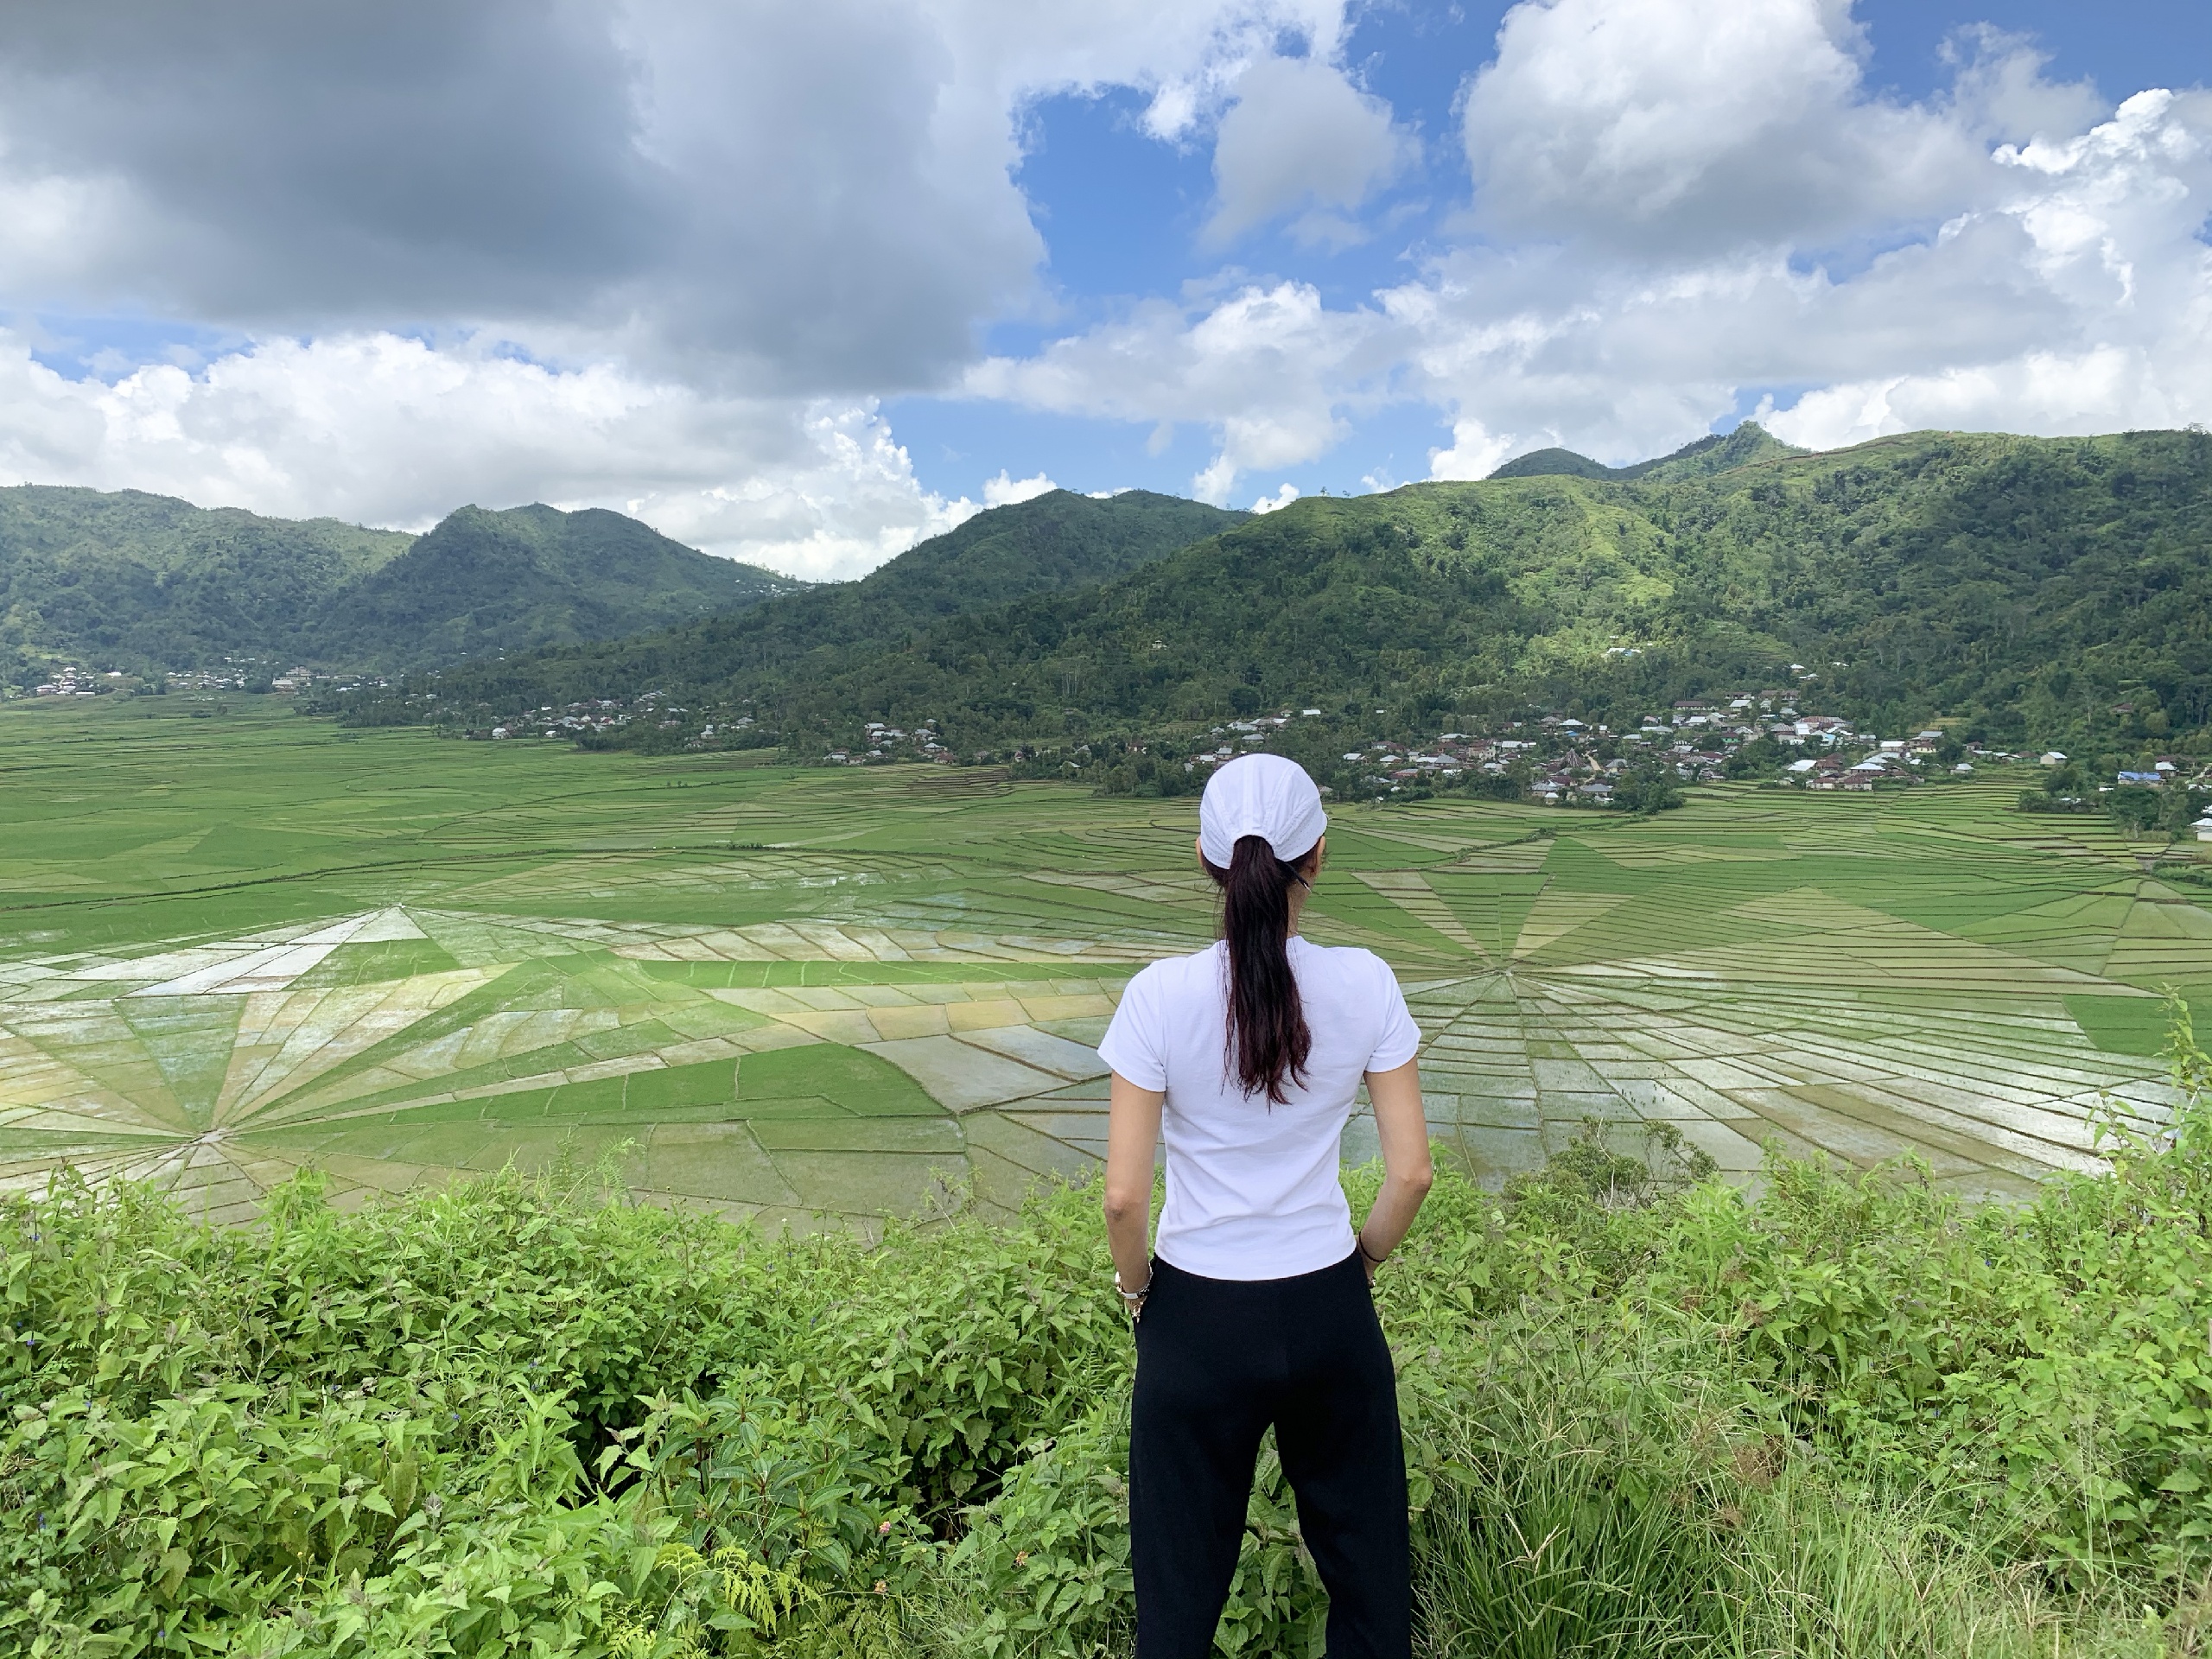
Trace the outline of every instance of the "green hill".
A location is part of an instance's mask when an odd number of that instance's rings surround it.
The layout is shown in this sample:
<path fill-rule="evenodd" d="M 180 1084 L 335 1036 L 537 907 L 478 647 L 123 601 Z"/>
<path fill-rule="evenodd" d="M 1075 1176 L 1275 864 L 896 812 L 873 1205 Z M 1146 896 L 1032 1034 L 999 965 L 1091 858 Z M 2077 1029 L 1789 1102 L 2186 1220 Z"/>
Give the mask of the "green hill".
<path fill-rule="evenodd" d="M 1995 742 L 2095 741 L 2212 749 L 2212 437 L 2157 431 L 2075 440 L 1923 432 L 1820 455 L 1786 454 L 1702 474 L 1719 445 L 1628 481 L 1550 476 L 1414 486 L 1369 498 L 1309 498 L 1100 584 L 1046 593 L 915 628 L 911 613 L 868 651 L 818 655 L 804 674 L 732 642 L 774 635 L 766 611 L 640 642 L 449 672 L 438 683 L 449 710 L 616 694 L 650 682 L 701 702 L 741 702 L 798 742 L 850 733 L 861 719 L 938 720 L 955 747 L 1127 730 L 1255 709 L 1381 699 L 1409 710 L 1499 715 L 1529 702 L 1627 721 L 1663 700 L 1726 686 L 1789 687 L 1824 709 L 1894 728 L 1947 715 Z"/>
<path fill-rule="evenodd" d="M 1488 475 L 1490 481 L 1540 476 L 1570 476 L 1604 480 L 1614 478 L 1616 470 L 1591 458 L 1562 448 L 1550 447 L 1530 452 L 1506 461 Z"/>
<path fill-rule="evenodd" d="M 856 582 L 827 585 L 730 614 L 642 638 L 546 653 L 517 663 L 474 665 L 461 673 L 471 696 L 525 705 L 578 696 L 626 696 L 652 686 L 814 685 L 837 680 L 966 613 L 1110 581 L 1250 518 L 1249 514 L 1139 490 L 1103 499 L 1056 490 L 1033 499 L 982 512 L 952 531 L 925 541 Z"/>
<path fill-rule="evenodd" d="M 401 554 L 329 599 L 308 629 L 316 654 L 330 661 L 409 666 L 616 637 L 745 607 L 807 586 L 765 569 L 696 552 L 623 515 L 600 509 L 566 512 L 537 504 L 499 512 L 471 506 L 458 509 Z"/>
<path fill-rule="evenodd" d="M 1489 475 L 1491 481 L 1541 476 L 1568 476 L 1618 481 L 1645 478 L 1669 481 L 1709 474 L 1765 460 L 1808 453 L 1773 437 L 1756 423 L 1746 420 L 1728 435 L 1709 435 L 1664 456 L 1621 467 L 1611 467 L 1571 450 L 1554 447 L 1537 450 L 1507 461 Z"/>
<path fill-rule="evenodd" d="M 203 510 L 179 499 L 143 493 L 24 485 L 0 490 L 0 664 L 14 679 L 40 656 L 84 656 L 144 666 L 188 668 L 219 665 L 230 654 L 281 655 L 296 648 L 302 624 L 338 594 L 400 556 L 416 538 L 403 532 L 368 530 L 328 519 L 283 521 L 232 509 Z"/>
<path fill-rule="evenodd" d="M 139 493 L 25 486 L 0 490 L 0 670 L 16 681 L 54 658 L 87 658 L 141 669 L 218 667 L 231 657 L 385 669 L 632 632 L 790 592 L 804 584 L 693 551 L 617 513 L 531 506 L 499 513 L 466 507 L 423 537 L 323 520 L 289 521 Z"/>

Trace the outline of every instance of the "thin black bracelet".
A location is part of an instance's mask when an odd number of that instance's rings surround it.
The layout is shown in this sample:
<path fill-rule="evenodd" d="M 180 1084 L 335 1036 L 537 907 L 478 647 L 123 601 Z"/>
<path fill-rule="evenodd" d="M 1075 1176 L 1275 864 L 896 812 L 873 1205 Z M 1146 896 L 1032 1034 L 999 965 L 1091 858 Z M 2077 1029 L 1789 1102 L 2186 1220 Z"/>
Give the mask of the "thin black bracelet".
<path fill-rule="evenodd" d="M 1356 1248 L 1360 1255 L 1373 1266 L 1379 1267 L 1387 1260 L 1387 1252 L 1385 1256 L 1376 1256 L 1367 1250 L 1363 1234 L 1356 1232 L 1355 1237 Z"/>

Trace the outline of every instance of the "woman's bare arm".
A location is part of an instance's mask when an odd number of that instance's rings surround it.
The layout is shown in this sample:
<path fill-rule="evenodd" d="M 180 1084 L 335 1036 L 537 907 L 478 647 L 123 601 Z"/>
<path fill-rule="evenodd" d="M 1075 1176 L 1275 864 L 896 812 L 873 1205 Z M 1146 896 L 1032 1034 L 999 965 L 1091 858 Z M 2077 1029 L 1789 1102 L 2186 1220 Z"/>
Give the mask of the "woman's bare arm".
<path fill-rule="evenodd" d="M 1148 1231 L 1156 1152 L 1165 1096 L 1163 1091 L 1143 1090 L 1116 1073 L 1110 1077 L 1109 1136 L 1103 1204 L 1109 1246 L 1122 1288 L 1132 1293 L 1146 1287 L 1151 1275 Z"/>
<path fill-rule="evenodd" d="M 1370 1281 L 1377 1262 L 1396 1247 L 1410 1227 L 1433 1182 L 1433 1170 L 1417 1064 L 1410 1061 L 1387 1072 L 1368 1072 L 1365 1081 L 1377 1127 L 1385 1166 L 1385 1180 L 1358 1236 Z"/>

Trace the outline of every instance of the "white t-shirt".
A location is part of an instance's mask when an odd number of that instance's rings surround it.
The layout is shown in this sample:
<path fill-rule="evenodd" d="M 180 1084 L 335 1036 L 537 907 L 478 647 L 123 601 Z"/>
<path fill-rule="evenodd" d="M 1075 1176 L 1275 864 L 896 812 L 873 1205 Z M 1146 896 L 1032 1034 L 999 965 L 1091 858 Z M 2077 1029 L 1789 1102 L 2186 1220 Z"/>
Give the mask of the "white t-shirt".
<path fill-rule="evenodd" d="M 1414 1057 L 1421 1039 L 1389 967 L 1367 950 L 1317 946 L 1294 934 L 1287 950 L 1313 1043 L 1302 1087 L 1286 1080 L 1287 1103 L 1271 1106 L 1264 1094 L 1247 1095 L 1235 1077 L 1226 1045 L 1228 966 L 1227 944 L 1148 965 L 1130 982 L 1098 1052 L 1113 1071 L 1141 1088 L 1166 1091 L 1162 1130 L 1166 1150 L 1166 1197 L 1154 1244 L 1159 1256 L 1179 1269 L 1210 1278 L 1249 1281 L 1287 1277 L 1332 1266 L 1352 1251 L 1356 1241 L 1338 1173 L 1341 1136 L 1363 1073 L 1393 1070 Z"/>

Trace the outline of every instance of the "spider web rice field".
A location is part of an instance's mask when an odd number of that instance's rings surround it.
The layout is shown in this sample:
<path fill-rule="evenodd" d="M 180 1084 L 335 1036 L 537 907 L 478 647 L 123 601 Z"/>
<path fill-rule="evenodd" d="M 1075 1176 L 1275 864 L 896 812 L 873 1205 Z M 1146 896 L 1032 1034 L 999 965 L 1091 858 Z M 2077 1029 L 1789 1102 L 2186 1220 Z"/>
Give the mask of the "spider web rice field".
<path fill-rule="evenodd" d="M 871 1225 L 952 1200 L 1005 1211 L 1039 1179 L 1091 1169 L 1103 1152 L 1105 1080 L 1093 1048 L 1129 974 L 1211 937 L 1211 895 L 1191 863 L 1195 803 L 1097 798 L 1084 787 L 918 768 L 786 770 L 732 756 L 587 755 L 547 743 L 454 743 L 414 729 L 347 733 L 251 698 L 220 717 L 184 699 L 98 699 L 96 707 L 15 707 L 0 716 L 0 1188 L 41 1186 L 58 1166 L 165 1185 L 216 1222 L 251 1218 L 270 1185 L 311 1165 L 341 1204 L 505 1165 L 615 1154 L 637 1195 L 791 1226 Z M 1396 969 L 1418 1019 L 1433 1133 L 1486 1179 L 1534 1166 L 1592 1116 L 1627 1144 L 1662 1122 L 1746 1181 L 1770 1145 L 1865 1167 L 1912 1153 L 1961 1194 L 2016 1197 L 2050 1171 L 2095 1166 L 2092 1115 L 2105 1100 L 2153 1120 L 2170 1104 L 2158 1053 L 2161 988 L 2212 1000 L 2212 913 L 2100 821 L 2026 818 L 2009 810 L 2018 781 L 1974 781 L 1865 798 L 1714 787 L 1656 821 L 1484 802 L 1338 807 L 1307 934 L 1377 950 Z M 1372 1122 L 1354 1118 L 1345 1157 L 1373 1155 Z"/>

